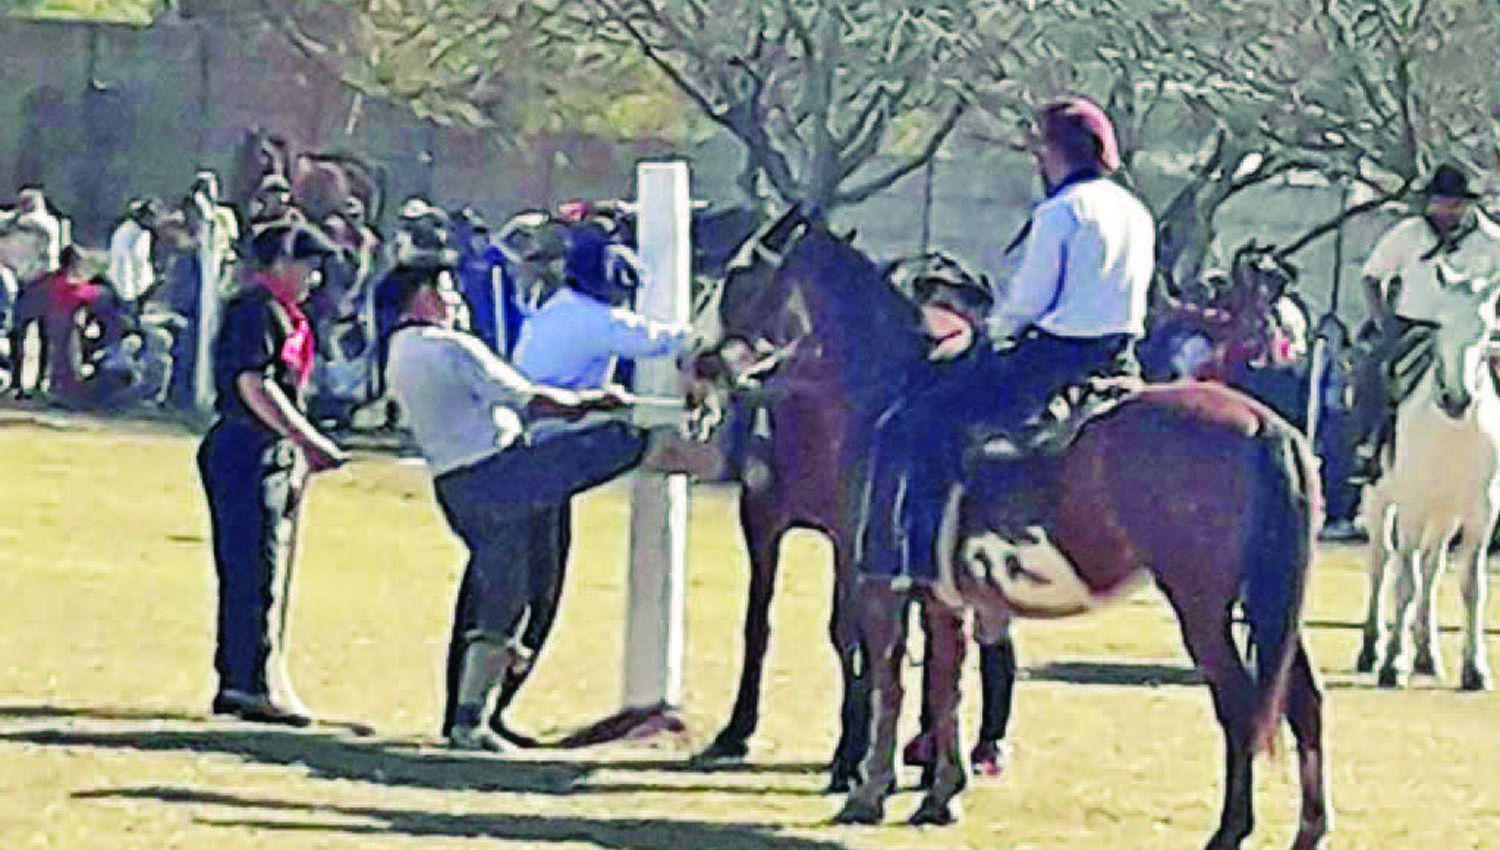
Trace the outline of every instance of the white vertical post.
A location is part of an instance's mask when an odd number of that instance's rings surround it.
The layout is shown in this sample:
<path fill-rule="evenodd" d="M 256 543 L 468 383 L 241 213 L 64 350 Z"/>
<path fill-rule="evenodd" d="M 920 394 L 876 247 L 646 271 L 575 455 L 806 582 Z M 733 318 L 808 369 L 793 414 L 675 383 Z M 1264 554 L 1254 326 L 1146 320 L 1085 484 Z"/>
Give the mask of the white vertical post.
<path fill-rule="evenodd" d="M 633 481 L 627 620 L 624 659 L 624 708 L 628 710 L 680 704 L 684 642 L 684 579 L 688 510 L 688 484 L 686 476 L 639 472 Z M 637 310 L 650 319 L 685 322 L 689 319 L 691 270 L 689 173 L 685 161 L 642 163 L 638 168 L 638 250 L 648 278 L 638 297 Z M 636 362 L 636 392 L 645 395 L 677 395 L 681 390 L 675 364 L 667 357 Z"/>
<path fill-rule="evenodd" d="M 197 336 L 194 363 L 194 401 L 198 410 L 205 411 L 212 406 L 214 393 L 212 363 L 212 347 L 219 323 L 219 289 L 223 258 L 218 249 L 217 223 L 211 220 L 203 223 L 197 254 L 200 269 Z"/>

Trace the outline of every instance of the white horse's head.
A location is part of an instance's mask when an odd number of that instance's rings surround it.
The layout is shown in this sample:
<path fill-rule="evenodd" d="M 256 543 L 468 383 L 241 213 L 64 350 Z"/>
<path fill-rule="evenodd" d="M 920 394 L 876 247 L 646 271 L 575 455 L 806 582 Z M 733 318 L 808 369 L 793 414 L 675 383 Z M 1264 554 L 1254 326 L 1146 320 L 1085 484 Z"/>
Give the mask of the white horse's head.
<path fill-rule="evenodd" d="M 1477 397 L 1494 391 L 1487 365 L 1489 358 L 1496 351 L 1492 333 L 1495 326 L 1496 297 L 1500 292 L 1500 277 L 1483 278 L 1462 276 L 1439 262 L 1436 271 L 1442 286 L 1434 319 L 1438 325 L 1434 340 L 1433 388 L 1435 401 L 1444 414 L 1457 420 L 1468 414 Z"/>

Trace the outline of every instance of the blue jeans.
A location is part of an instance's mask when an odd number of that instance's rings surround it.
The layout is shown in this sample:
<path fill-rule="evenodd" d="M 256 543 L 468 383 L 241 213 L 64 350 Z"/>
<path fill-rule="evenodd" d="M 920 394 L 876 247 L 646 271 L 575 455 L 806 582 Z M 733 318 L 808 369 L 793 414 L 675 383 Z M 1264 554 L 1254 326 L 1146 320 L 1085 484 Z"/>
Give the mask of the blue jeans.
<path fill-rule="evenodd" d="M 876 426 L 870 485 L 863 513 L 864 543 L 860 569 L 867 574 L 890 576 L 902 574 L 927 581 L 936 577 L 935 545 L 944 502 L 951 488 L 963 479 L 965 452 L 974 433 L 1001 434 L 1015 430 L 1040 411 L 1057 392 L 1094 374 L 1106 372 L 1128 352 L 1131 338 L 1124 335 L 1075 339 L 1039 334 L 1002 353 L 984 344 L 955 362 L 932 364 L 917 378 L 914 386 L 882 415 Z"/>

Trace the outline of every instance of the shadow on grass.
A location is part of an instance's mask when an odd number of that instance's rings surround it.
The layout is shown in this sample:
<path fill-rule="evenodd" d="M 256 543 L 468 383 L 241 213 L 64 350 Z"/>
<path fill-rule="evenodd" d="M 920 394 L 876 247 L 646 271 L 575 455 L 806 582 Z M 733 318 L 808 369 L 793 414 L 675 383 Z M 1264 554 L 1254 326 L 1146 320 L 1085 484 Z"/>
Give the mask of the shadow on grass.
<path fill-rule="evenodd" d="M 1104 685 L 1146 687 L 1167 686 L 1186 686 L 1203 684 L 1204 680 L 1197 670 L 1189 666 L 1148 663 L 1102 662 L 1054 662 L 1026 670 L 1024 676 L 1026 680 L 1055 682 L 1079 685 Z"/>
<path fill-rule="evenodd" d="M 204 721 L 208 719 L 204 714 L 177 710 L 140 707 L 94 706 L 76 706 L 41 704 L 0 704 L 0 720 L 34 721 L 56 719 L 116 721 L 158 721 L 181 722 Z"/>
<path fill-rule="evenodd" d="M 1362 631 L 1364 627 L 1363 621 L 1354 621 L 1319 619 L 1312 619 L 1305 622 L 1304 627 L 1314 629 Z M 1463 628 L 1457 624 L 1439 624 L 1439 631 L 1443 634 L 1460 634 Z M 1500 636 L 1500 627 L 1490 627 L 1485 630 L 1486 636 Z"/>
<path fill-rule="evenodd" d="M 661 819 L 609 819 L 568 816 L 511 815 L 490 813 L 450 813 L 373 807 L 318 804 L 249 797 L 187 788 L 156 786 L 79 792 L 72 795 L 77 799 L 106 800 L 152 800 L 160 802 L 247 810 L 244 817 L 217 818 L 198 814 L 197 822 L 212 826 L 252 829 L 265 832 L 320 833 L 351 836 L 400 836 L 408 838 L 491 838 L 535 844 L 584 843 L 619 850 L 682 850 L 686 848 L 713 848 L 719 850 L 840 850 L 844 844 L 780 835 L 756 825 Z M 304 815 L 303 819 L 286 820 L 285 813 Z M 256 816 L 274 813 L 275 817 Z"/>
<path fill-rule="evenodd" d="M 815 763 L 748 763 L 705 770 L 690 766 L 684 759 L 565 759 L 501 758 L 461 753 L 408 742 L 355 738 L 319 729 L 299 731 L 225 723 L 207 724 L 202 718 L 167 711 L 39 706 L 2 706 L 0 720 L 65 720 L 162 721 L 198 723 L 202 726 L 123 729 L 55 728 L 23 728 L 0 733 L 0 743 L 147 752 L 217 753 L 236 756 L 253 763 L 300 767 L 317 778 L 359 781 L 389 786 L 445 790 L 468 790 L 549 795 L 659 793 L 700 793 L 813 796 L 821 793 L 815 786 L 771 787 L 679 783 L 670 781 L 590 781 L 590 777 L 600 771 L 679 774 L 740 773 L 754 775 L 817 775 L 826 767 Z"/>

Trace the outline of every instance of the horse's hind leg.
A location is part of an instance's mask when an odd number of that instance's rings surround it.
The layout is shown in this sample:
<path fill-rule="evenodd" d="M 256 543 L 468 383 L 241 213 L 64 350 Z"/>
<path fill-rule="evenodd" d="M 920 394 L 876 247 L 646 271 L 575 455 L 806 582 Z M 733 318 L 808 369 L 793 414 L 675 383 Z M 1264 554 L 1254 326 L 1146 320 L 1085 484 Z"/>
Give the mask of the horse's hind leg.
<path fill-rule="evenodd" d="M 1404 685 L 1410 671 L 1410 660 L 1407 656 L 1407 638 L 1412 629 L 1415 598 L 1420 591 L 1422 550 L 1416 547 L 1402 557 L 1398 554 L 1396 561 L 1397 572 L 1395 592 L 1394 621 L 1389 632 L 1384 659 L 1378 678 L 1379 687 L 1394 688 Z"/>
<path fill-rule="evenodd" d="M 928 636 L 924 669 L 924 702 L 930 706 L 931 725 L 928 731 L 933 747 L 933 783 L 909 822 L 914 825 L 948 825 L 958 820 L 959 808 L 955 799 L 967 783 L 967 772 L 963 763 L 959 732 L 960 677 L 967 646 L 963 614 L 940 603 L 929 595 L 923 598 L 922 614 Z"/>
<path fill-rule="evenodd" d="M 1461 593 L 1466 616 L 1460 688 L 1467 691 L 1491 690 L 1493 684 L 1488 662 L 1485 639 L 1485 619 L 1487 588 L 1487 546 L 1493 532 L 1493 520 L 1479 526 L 1485 533 L 1476 537 L 1473 551 L 1463 550 L 1457 560 L 1461 570 Z"/>
<path fill-rule="evenodd" d="M 1302 801 L 1300 810 L 1299 829 L 1292 850 L 1317 850 L 1331 828 L 1331 808 L 1329 804 L 1326 755 L 1323 745 L 1323 697 L 1304 644 L 1299 642 L 1298 651 L 1292 667 L 1288 693 L 1287 716 L 1297 740 Z"/>
<path fill-rule="evenodd" d="M 874 824 L 884 819 L 884 800 L 894 787 L 896 734 L 904 691 L 901 676 L 905 647 L 908 594 L 892 589 L 888 582 L 876 579 L 862 581 L 857 591 L 860 631 L 869 661 L 869 674 L 872 697 L 872 741 L 864 765 L 865 778 L 850 794 L 835 821 L 841 823 Z"/>
<path fill-rule="evenodd" d="M 1182 625 L 1184 643 L 1190 655 L 1207 680 L 1211 691 L 1216 715 L 1224 735 L 1226 764 L 1225 798 L 1219 826 L 1205 850 L 1236 850 L 1253 830 L 1252 780 L 1253 776 L 1252 727 L 1256 688 L 1242 661 L 1233 639 L 1228 600 L 1220 606 L 1185 593 L 1180 598 L 1194 600 L 1191 609 L 1179 603 L 1177 594 L 1163 584 Z"/>
<path fill-rule="evenodd" d="M 1366 515 L 1370 538 L 1370 550 L 1368 570 L 1368 603 L 1361 648 L 1356 664 L 1356 672 L 1373 673 L 1379 659 L 1379 648 L 1385 637 L 1386 620 L 1385 605 L 1387 569 L 1393 554 L 1390 548 L 1390 526 L 1386 503 L 1371 490 L 1367 498 Z"/>

